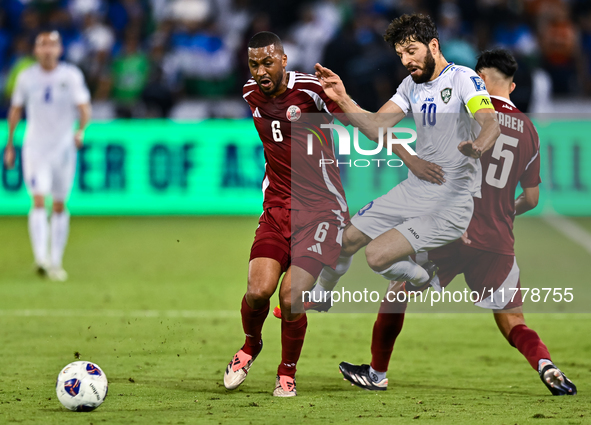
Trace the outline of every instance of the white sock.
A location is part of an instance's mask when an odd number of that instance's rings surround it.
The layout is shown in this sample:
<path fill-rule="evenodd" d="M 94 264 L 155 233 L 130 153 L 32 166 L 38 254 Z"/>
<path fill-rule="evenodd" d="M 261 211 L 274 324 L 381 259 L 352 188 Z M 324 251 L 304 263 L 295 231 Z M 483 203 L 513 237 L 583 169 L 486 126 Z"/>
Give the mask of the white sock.
<path fill-rule="evenodd" d="M 69 214 L 65 211 L 61 213 L 53 213 L 51 217 L 51 264 L 55 267 L 61 267 L 63 255 L 68 237 L 69 231 Z"/>
<path fill-rule="evenodd" d="M 322 290 L 327 291 L 331 291 L 335 287 L 339 280 L 348 270 L 352 262 L 352 256 L 339 256 L 339 258 L 335 270 L 327 266 L 323 268 L 319 277 L 318 282 L 314 289 L 320 291 Z"/>
<path fill-rule="evenodd" d="M 28 217 L 28 222 L 30 238 L 36 263 L 40 265 L 44 264 L 47 260 L 48 236 L 48 225 L 47 216 L 45 208 L 34 208 L 30 210 Z"/>
<path fill-rule="evenodd" d="M 386 372 L 379 372 L 374 369 L 370 366 L 369 371 L 370 379 L 371 377 L 372 381 L 377 383 L 386 378 Z"/>
<path fill-rule="evenodd" d="M 377 273 L 381 275 L 389 281 L 408 281 L 416 286 L 420 286 L 424 284 L 429 280 L 429 276 L 425 269 L 417 264 L 409 256 L 406 260 L 397 262 L 387 269 Z"/>
<path fill-rule="evenodd" d="M 550 364 L 554 364 L 548 359 L 540 359 L 538 362 L 538 372 L 540 373 L 543 368 L 547 365 Z"/>

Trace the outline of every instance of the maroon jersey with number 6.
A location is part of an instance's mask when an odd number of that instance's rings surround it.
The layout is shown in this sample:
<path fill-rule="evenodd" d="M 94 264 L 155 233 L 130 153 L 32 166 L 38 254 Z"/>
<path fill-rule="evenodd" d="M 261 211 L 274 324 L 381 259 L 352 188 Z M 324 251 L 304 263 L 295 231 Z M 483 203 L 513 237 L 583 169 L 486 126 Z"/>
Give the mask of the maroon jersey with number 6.
<path fill-rule="evenodd" d="M 540 172 L 539 137 L 533 124 L 526 115 L 519 111 L 510 100 L 495 96 L 490 96 L 500 125 L 501 133 L 493 148 L 484 153 L 481 158 L 482 172 L 481 198 L 476 198 L 473 216 L 467 231 L 468 237 L 472 242 L 470 246 L 482 250 L 508 255 L 514 255 L 513 221 L 515 210 L 515 194 L 517 186 L 520 182 L 522 188 L 535 187 L 541 183 Z"/>
<path fill-rule="evenodd" d="M 321 85 L 315 76 L 296 72 L 287 72 L 287 91 L 274 98 L 266 96 L 252 78 L 244 85 L 243 96 L 251 109 L 255 126 L 263 144 L 266 163 L 263 185 L 264 198 L 263 209 L 278 206 L 288 209 L 314 211 L 325 211 L 330 210 L 347 211 L 345 196 L 335 158 L 332 131 L 320 128 L 321 124 L 330 124 L 333 120 L 332 114 L 339 113 L 339 119 L 343 120 L 341 109 L 324 92 Z M 311 155 L 308 147 L 308 134 L 314 135 Z"/>

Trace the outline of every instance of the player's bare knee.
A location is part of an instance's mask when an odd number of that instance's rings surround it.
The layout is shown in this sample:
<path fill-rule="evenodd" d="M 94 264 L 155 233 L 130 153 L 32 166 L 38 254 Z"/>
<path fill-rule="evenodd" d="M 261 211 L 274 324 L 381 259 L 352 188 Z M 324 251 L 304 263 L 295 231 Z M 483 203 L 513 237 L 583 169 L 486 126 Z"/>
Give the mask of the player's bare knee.
<path fill-rule="evenodd" d="M 383 271 L 389 267 L 392 263 L 392 261 L 384 255 L 381 251 L 377 249 L 371 244 L 369 244 L 366 249 L 366 259 L 368 264 L 371 269 L 377 272 Z"/>
<path fill-rule="evenodd" d="M 54 201 L 53 204 L 53 211 L 58 214 L 64 212 L 65 206 L 64 202 L 62 201 Z"/>
<path fill-rule="evenodd" d="M 294 316 L 305 312 L 303 305 L 303 301 L 301 293 L 297 293 L 296 291 L 288 291 L 290 292 L 281 295 L 280 300 L 280 304 L 282 312 L 290 312 L 284 318 L 289 321 L 294 320 Z"/>
<path fill-rule="evenodd" d="M 274 293 L 274 289 L 269 285 L 261 285 L 253 284 L 249 283 L 247 291 L 246 296 L 247 303 L 252 307 L 256 309 L 262 306 L 264 306 Z"/>
<path fill-rule="evenodd" d="M 34 195 L 33 198 L 33 202 L 34 208 L 44 208 L 45 206 L 45 199 L 43 195 Z"/>

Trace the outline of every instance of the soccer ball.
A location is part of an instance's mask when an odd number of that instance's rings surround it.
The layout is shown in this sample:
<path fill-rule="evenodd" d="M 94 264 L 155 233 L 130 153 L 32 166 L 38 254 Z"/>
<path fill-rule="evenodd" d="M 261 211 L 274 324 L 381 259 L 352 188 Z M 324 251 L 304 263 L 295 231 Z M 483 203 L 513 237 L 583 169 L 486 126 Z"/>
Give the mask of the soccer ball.
<path fill-rule="evenodd" d="M 64 407 L 70 410 L 86 412 L 94 410 L 102 404 L 107 395 L 108 389 L 108 384 L 107 377 L 98 365 L 84 361 L 76 361 L 64 367 L 57 377 L 56 390 L 58 399 Z"/>

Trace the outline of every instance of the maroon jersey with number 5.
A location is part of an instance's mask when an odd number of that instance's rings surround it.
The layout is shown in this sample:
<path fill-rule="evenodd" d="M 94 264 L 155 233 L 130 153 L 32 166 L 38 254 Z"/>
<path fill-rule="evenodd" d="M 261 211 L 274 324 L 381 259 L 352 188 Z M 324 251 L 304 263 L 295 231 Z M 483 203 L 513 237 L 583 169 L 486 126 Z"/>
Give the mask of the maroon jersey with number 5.
<path fill-rule="evenodd" d="M 338 168 L 336 163 L 332 133 L 329 129 L 322 129 L 320 124 L 330 124 L 333 120 L 332 114 L 341 114 L 337 117 L 342 120 L 344 115 L 338 106 L 325 94 L 321 85 L 315 76 L 296 72 L 287 72 L 287 91 L 274 98 L 266 96 L 252 78 L 244 85 L 243 96 L 251 109 L 255 126 L 263 144 L 266 163 L 263 185 L 264 198 L 263 209 L 278 206 L 288 209 L 313 211 L 330 210 L 347 211 L 347 206 Z M 313 134 L 311 153 L 308 147 L 308 137 Z"/>
<path fill-rule="evenodd" d="M 522 188 L 535 187 L 541 183 L 540 170 L 539 137 L 533 124 L 526 115 L 519 111 L 510 100 L 495 96 L 490 96 L 496 111 L 501 130 L 501 134 L 493 147 L 481 156 L 482 176 L 481 198 L 475 198 L 474 214 L 467 231 L 468 237 L 472 242 L 470 246 L 482 250 L 508 255 L 514 255 L 513 221 L 515 210 L 515 193 L 519 182 Z"/>

